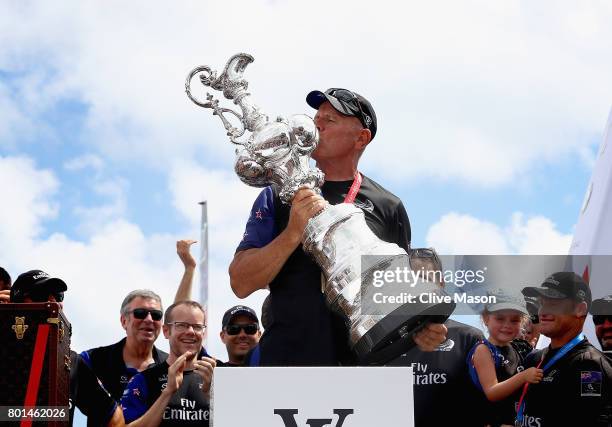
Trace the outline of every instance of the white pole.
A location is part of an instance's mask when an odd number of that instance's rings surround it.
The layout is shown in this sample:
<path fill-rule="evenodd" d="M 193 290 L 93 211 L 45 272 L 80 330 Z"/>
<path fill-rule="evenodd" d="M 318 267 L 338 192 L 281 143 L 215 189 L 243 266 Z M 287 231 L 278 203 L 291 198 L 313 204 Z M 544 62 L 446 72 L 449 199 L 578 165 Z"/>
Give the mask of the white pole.
<path fill-rule="evenodd" d="M 199 267 L 200 275 L 200 302 L 208 315 L 208 265 L 209 261 L 208 244 L 208 230 L 207 207 L 207 201 L 203 201 L 199 203 L 202 207 L 201 226 L 201 234 L 200 238 L 201 246 L 201 251 Z"/>

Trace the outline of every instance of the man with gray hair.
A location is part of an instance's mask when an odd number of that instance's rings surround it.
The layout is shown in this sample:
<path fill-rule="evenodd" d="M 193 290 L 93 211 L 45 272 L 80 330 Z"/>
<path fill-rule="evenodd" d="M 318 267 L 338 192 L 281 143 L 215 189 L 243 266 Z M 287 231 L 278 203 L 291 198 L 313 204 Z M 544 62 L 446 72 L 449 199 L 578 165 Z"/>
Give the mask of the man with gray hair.
<path fill-rule="evenodd" d="M 83 360 L 91 369 L 116 401 L 120 400 L 124 389 L 131 378 L 136 374 L 155 364 L 165 361 L 168 355 L 153 345 L 160 332 L 162 324 L 162 307 L 161 298 L 151 290 L 134 290 L 125 297 L 121 306 L 120 315 L 121 324 L 126 332 L 126 337 L 114 344 L 85 351 L 80 354 Z"/>

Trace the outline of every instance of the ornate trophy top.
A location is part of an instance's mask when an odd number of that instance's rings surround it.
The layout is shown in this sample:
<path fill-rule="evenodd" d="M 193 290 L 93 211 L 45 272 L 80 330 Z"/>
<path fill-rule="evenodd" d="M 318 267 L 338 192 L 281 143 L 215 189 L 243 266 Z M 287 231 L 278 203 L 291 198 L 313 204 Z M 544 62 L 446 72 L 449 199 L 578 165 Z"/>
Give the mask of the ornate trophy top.
<path fill-rule="evenodd" d="M 302 187 L 317 188 L 321 186 L 324 180 L 324 175 L 319 169 L 310 167 L 309 159 L 318 142 L 318 132 L 312 119 L 305 115 L 292 115 L 288 119 L 279 116 L 273 121 L 253 102 L 251 94 L 247 91 L 248 83 L 243 76 L 245 69 L 254 59 L 250 54 L 238 53 L 229 59 L 220 75 L 208 66 L 195 67 L 188 75 L 185 84 L 187 96 L 197 105 L 214 110 L 212 114 L 220 117 L 231 143 L 239 145 L 236 150 L 235 170 L 242 181 L 251 186 L 259 187 L 274 185 L 279 188 L 279 195 L 284 202 L 289 203 L 298 189 Z M 197 99 L 191 92 L 191 81 L 199 73 L 202 85 L 223 92 L 224 97 L 240 107 L 241 113 L 219 106 L 219 101 L 207 92 L 205 101 Z M 238 119 L 238 123 L 235 127 L 229 119 L 231 115 Z M 248 130 L 250 134 L 245 140 L 240 140 Z"/>

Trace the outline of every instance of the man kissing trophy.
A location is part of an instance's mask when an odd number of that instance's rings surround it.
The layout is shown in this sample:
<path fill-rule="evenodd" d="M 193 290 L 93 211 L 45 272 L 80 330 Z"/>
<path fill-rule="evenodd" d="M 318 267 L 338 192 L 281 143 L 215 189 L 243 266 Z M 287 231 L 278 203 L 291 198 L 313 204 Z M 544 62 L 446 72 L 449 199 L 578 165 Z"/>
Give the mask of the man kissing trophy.
<path fill-rule="evenodd" d="M 396 293 L 400 289 L 411 294 L 410 302 L 401 303 L 372 304 L 374 272 L 413 269 L 417 265 L 429 264 L 429 270 L 442 270 L 439 260 L 433 251 L 412 250 L 410 255 L 396 244 L 382 241 L 367 226 L 363 211 L 350 202 L 325 207 L 319 214 L 309 220 L 302 237 L 303 250 L 312 256 L 321 269 L 325 283 L 323 289 L 326 301 L 330 308 L 344 317 L 349 329 L 350 345 L 361 364 L 379 365 L 402 354 L 415 344 L 410 337 L 429 323 L 443 323 L 456 306 L 453 302 L 421 303 L 417 295 L 423 293 L 444 295 L 441 284 L 424 280 L 402 287 L 394 287 Z M 254 59 L 251 55 L 240 53 L 231 57 L 220 75 L 207 66 L 196 67 L 187 75 L 186 92 L 189 98 L 200 107 L 212 109 L 222 122 L 232 143 L 236 145 L 235 171 L 241 180 L 249 186 L 260 187 L 275 186 L 283 203 L 289 204 L 300 188 L 320 189 L 325 179 L 322 170 L 310 165 L 311 154 L 317 146 L 319 138 L 317 127 L 310 117 L 299 114 L 272 120 L 254 103 L 243 75 L 246 68 Z M 241 113 L 220 106 L 218 101 L 208 92 L 204 101 L 192 95 L 191 83 L 196 74 L 204 86 L 223 92 L 224 97 L 240 107 Z M 427 253 L 425 260 L 418 254 Z"/>

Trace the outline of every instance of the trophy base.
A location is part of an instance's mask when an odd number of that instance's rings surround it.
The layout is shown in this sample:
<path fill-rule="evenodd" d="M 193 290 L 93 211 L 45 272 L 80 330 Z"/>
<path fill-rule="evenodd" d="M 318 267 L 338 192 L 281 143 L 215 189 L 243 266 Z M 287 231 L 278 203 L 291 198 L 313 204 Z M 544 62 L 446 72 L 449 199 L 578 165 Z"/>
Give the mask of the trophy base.
<path fill-rule="evenodd" d="M 399 307 L 381 319 L 365 333 L 353 347 L 359 361 L 363 365 L 382 365 L 404 354 L 416 345 L 411 336 L 430 323 L 445 323 L 457 304 L 451 303 L 422 304 L 418 307 L 413 303 L 407 303 Z"/>

